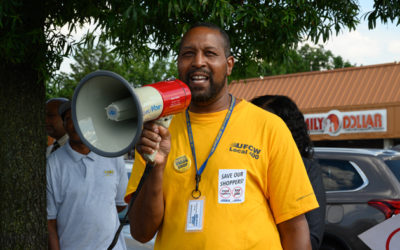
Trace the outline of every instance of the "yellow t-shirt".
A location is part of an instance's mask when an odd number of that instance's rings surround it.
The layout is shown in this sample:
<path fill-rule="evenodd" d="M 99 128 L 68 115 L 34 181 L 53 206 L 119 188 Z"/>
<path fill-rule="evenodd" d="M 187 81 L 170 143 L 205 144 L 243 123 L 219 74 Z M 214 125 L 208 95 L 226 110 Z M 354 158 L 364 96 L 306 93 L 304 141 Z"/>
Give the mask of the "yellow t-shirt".
<path fill-rule="evenodd" d="M 203 227 L 201 231 L 191 232 L 186 231 L 189 200 L 194 200 L 191 195 L 195 187 L 195 167 L 187 133 L 185 113 L 175 115 L 169 128 L 172 140 L 171 149 L 164 175 L 163 188 L 165 204 L 165 212 L 163 222 L 157 235 L 155 249 L 281 249 L 280 237 L 276 225 L 318 207 L 315 196 L 300 155 L 289 130 L 280 118 L 247 102 L 243 99 L 234 109 L 228 124 L 216 150 L 209 160 L 202 174 L 199 186 L 204 202 Z M 206 159 L 227 112 L 223 111 L 209 114 L 189 113 L 193 133 L 198 169 Z M 144 162 L 137 153 L 126 193 L 126 200 L 135 190 L 144 169 Z"/>

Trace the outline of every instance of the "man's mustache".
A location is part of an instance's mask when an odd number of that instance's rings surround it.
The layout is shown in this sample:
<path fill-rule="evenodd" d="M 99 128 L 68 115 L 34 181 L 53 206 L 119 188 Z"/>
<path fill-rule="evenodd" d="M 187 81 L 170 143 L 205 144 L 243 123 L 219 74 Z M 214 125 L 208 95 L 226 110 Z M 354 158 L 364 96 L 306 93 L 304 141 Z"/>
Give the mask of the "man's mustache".
<path fill-rule="evenodd" d="M 206 74 L 210 79 L 211 75 L 211 72 L 207 70 L 203 69 L 192 69 L 194 70 L 190 70 L 186 75 L 186 79 L 189 80 L 192 75 L 196 73 L 201 73 Z"/>

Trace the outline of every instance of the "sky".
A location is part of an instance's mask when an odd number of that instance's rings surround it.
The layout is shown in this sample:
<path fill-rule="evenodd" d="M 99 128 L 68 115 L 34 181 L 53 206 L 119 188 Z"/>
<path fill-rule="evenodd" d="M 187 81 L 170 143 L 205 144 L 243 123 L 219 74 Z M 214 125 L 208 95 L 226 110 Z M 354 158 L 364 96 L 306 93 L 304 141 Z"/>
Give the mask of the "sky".
<path fill-rule="evenodd" d="M 354 31 L 349 32 L 348 29 L 341 32 L 337 35 L 333 35 L 326 43 L 321 43 L 326 50 L 330 50 L 335 56 L 339 56 L 353 64 L 360 66 L 373 65 L 375 64 L 390 63 L 395 61 L 400 62 L 400 25 L 396 27 L 396 25 L 391 23 L 387 24 L 382 24 L 378 19 L 376 28 L 372 30 L 368 30 L 368 21 L 361 19 L 361 21 Z M 361 13 L 365 13 L 372 10 L 373 4 L 373 0 L 360 0 L 361 8 Z"/>
<path fill-rule="evenodd" d="M 383 24 L 378 20 L 376 28 L 372 30 L 368 30 L 368 23 L 362 19 L 360 23 L 356 28 L 357 29 L 350 32 L 346 28 L 337 35 L 334 32 L 329 40 L 325 43 L 320 42 L 326 50 L 330 50 L 336 56 L 341 56 L 344 60 L 356 65 L 361 66 L 396 62 L 400 62 L 400 25 L 396 27 L 396 25 L 391 23 Z M 359 0 L 361 7 L 361 13 L 365 13 L 373 9 L 373 0 Z M 74 62 L 71 58 L 65 58 L 62 64 L 60 71 L 66 72 L 70 72 L 69 64 Z M 82 31 L 81 31 L 76 37 L 81 37 Z"/>

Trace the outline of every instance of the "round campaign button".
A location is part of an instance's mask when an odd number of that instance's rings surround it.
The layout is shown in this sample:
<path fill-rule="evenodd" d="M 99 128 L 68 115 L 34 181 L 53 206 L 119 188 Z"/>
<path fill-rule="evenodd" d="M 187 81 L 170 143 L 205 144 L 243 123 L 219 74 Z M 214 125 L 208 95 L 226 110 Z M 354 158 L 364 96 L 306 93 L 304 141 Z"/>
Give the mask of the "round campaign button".
<path fill-rule="evenodd" d="M 191 166 L 191 162 L 190 158 L 185 155 L 177 157 L 174 161 L 174 169 L 178 172 L 182 173 L 187 171 L 190 167 Z"/>

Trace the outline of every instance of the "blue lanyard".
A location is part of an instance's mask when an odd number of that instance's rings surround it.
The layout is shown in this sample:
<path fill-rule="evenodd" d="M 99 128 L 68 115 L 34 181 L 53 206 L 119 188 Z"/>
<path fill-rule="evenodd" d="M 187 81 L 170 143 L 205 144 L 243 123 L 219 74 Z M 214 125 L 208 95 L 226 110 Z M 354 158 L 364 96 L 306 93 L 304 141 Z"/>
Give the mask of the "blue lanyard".
<path fill-rule="evenodd" d="M 197 163 L 193 135 L 188 109 L 186 111 L 186 116 L 187 128 L 188 136 L 192 153 L 194 160 L 196 171 L 195 182 L 196 180 L 196 186 L 194 190 L 192 192 L 192 197 L 196 199 L 197 199 L 201 196 L 201 192 L 198 188 L 201 177 L 202 172 L 203 172 L 210 157 L 213 155 L 225 130 L 235 105 L 236 100 L 234 96 L 230 95 L 231 97 L 231 102 L 228 111 L 222 124 L 208 156 L 204 163 L 201 166 L 198 170 Z"/>

